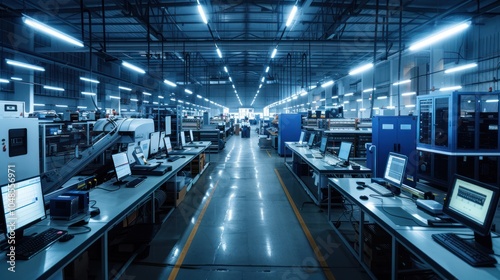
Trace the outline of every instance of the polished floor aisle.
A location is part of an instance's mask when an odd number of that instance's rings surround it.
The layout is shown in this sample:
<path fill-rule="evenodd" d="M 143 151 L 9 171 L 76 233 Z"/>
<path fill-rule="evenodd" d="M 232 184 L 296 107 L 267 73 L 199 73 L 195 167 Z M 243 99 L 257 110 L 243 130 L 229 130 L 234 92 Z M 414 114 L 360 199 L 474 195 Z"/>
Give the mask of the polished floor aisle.
<path fill-rule="evenodd" d="M 189 192 L 185 199 L 163 226 L 153 241 L 147 258 L 135 262 L 120 279 L 134 279 L 133 277 L 152 279 L 348 279 L 367 279 L 366 274 L 334 235 L 322 210 L 313 204 L 302 204 L 310 200 L 290 172 L 284 165 L 284 159 L 278 156 L 275 150 L 258 148 L 258 138 L 253 130 L 251 138 L 242 138 L 236 135 L 229 138 L 223 151 L 218 154 L 211 154 L 211 163 L 200 179 Z"/>

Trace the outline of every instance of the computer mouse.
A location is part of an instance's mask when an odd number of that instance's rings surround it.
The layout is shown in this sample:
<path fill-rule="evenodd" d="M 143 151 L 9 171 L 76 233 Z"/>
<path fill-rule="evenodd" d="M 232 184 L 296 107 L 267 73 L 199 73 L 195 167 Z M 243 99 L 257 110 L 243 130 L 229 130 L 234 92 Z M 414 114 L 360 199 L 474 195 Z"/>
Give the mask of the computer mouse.
<path fill-rule="evenodd" d="M 359 190 L 363 190 L 366 188 L 364 186 L 360 185 L 359 184 L 356 188 Z"/>
<path fill-rule="evenodd" d="M 59 239 L 59 242 L 66 242 L 74 238 L 74 235 L 72 234 L 67 234 L 65 235 Z"/>
<path fill-rule="evenodd" d="M 359 198 L 362 200 L 368 200 L 368 197 L 365 195 L 361 195 Z"/>
<path fill-rule="evenodd" d="M 180 156 L 181 158 L 185 158 L 185 156 Z"/>
<path fill-rule="evenodd" d="M 363 186 L 367 183 L 361 181 L 358 181 L 355 183 L 361 186 Z"/>

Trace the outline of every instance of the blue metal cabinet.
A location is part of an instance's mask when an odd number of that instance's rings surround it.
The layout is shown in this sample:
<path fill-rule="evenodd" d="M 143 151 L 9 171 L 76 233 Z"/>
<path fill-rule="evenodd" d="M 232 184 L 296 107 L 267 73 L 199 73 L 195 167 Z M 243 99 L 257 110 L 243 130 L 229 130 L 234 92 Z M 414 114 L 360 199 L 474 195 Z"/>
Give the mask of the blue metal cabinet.
<path fill-rule="evenodd" d="M 375 116 L 372 121 L 372 142 L 376 150 L 376 156 L 367 156 L 369 168 L 373 168 L 376 163 L 376 171 L 375 177 L 383 177 L 389 152 L 394 152 L 408 156 L 408 161 L 405 179 L 403 183 L 410 186 L 415 186 L 418 162 L 418 158 L 416 148 L 416 135 L 417 118 L 414 116 Z"/>
<path fill-rule="evenodd" d="M 291 151 L 287 150 L 285 155 L 285 142 L 299 141 L 301 130 L 301 114 L 279 114 L 278 131 L 278 154 L 281 156 L 287 156 L 291 155 Z"/>

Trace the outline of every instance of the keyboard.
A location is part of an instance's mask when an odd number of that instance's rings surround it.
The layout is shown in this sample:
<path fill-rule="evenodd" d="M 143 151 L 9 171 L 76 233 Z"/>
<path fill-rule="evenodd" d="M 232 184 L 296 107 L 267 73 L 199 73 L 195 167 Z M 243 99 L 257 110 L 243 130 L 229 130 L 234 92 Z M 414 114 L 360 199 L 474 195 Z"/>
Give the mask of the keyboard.
<path fill-rule="evenodd" d="M 22 238 L 16 245 L 16 258 L 22 260 L 29 260 L 38 253 L 46 248 L 55 242 L 63 236 L 67 234 L 67 231 L 57 229 L 53 228 L 50 228 L 34 236 L 27 236 Z"/>
<path fill-rule="evenodd" d="M 371 183 L 364 186 L 369 188 L 379 195 L 383 197 L 393 197 L 394 195 L 391 191 L 380 185 L 376 183 Z"/>
<path fill-rule="evenodd" d="M 127 182 L 125 185 L 125 187 L 130 188 L 134 188 L 138 186 L 139 184 L 143 182 L 145 178 L 136 178 L 132 180 Z"/>
<path fill-rule="evenodd" d="M 319 159 L 323 158 L 323 155 L 320 153 L 314 153 L 312 154 L 313 158 Z"/>
<path fill-rule="evenodd" d="M 469 243 L 465 241 L 459 237 L 455 234 L 451 233 L 443 233 L 439 234 L 433 234 L 432 237 L 435 241 L 454 254 L 472 266 L 478 267 L 487 266 L 491 266 L 496 264 L 496 259 L 484 252 L 479 250 Z"/>
<path fill-rule="evenodd" d="M 167 159 L 168 162 L 173 162 L 181 158 L 180 156 L 169 156 Z"/>

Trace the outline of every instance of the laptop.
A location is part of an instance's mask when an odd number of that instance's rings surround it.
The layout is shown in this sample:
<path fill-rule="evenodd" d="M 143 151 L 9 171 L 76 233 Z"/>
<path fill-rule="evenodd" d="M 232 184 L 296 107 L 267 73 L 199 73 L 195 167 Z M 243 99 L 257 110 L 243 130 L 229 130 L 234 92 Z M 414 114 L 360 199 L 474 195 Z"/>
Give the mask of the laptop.
<path fill-rule="evenodd" d="M 327 136 L 323 136 L 321 140 L 320 149 L 319 147 L 319 152 L 314 152 L 312 153 L 313 157 L 319 159 L 323 158 L 326 152 L 328 138 Z"/>
<path fill-rule="evenodd" d="M 163 175 L 167 172 L 172 170 L 172 166 L 164 164 L 157 162 L 149 162 L 145 157 L 141 148 L 136 146 L 133 153 L 136 163 L 131 166 L 132 174 L 135 175 L 148 175 L 159 176 Z"/>
<path fill-rule="evenodd" d="M 295 143 L 295 146 L 298 147 L 302 147 L 306 146 L 304 140 L 305 136 L 305 132 L 303 131 L 301 131 L 300 137 L 298 142 Z"/>

